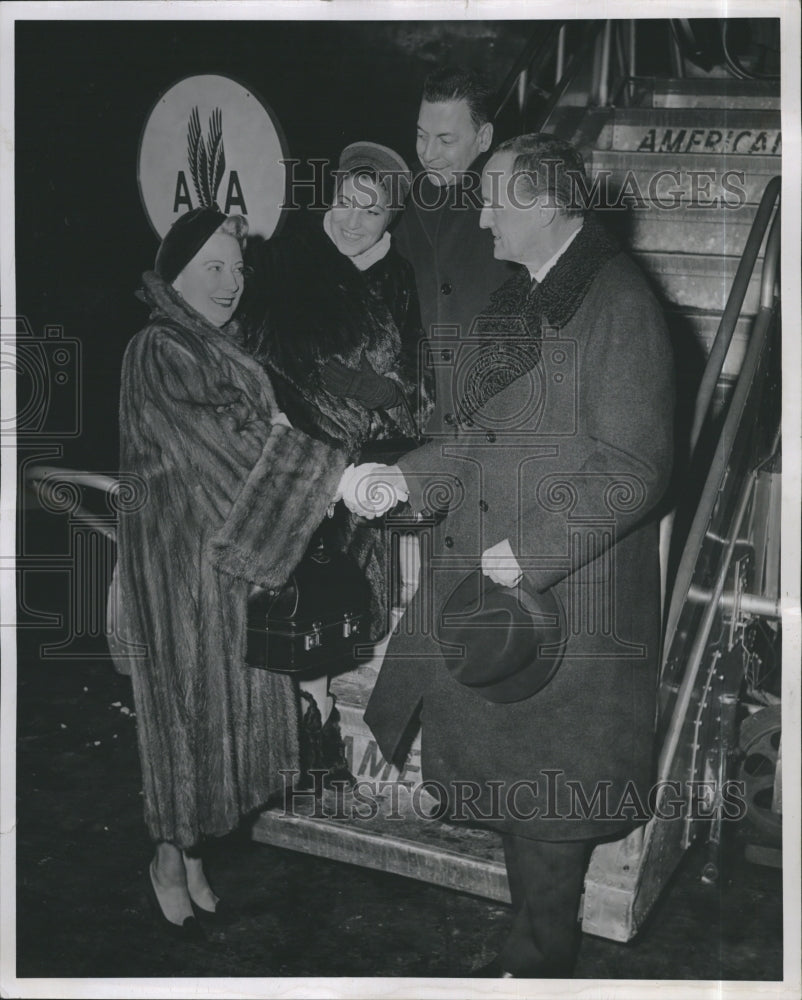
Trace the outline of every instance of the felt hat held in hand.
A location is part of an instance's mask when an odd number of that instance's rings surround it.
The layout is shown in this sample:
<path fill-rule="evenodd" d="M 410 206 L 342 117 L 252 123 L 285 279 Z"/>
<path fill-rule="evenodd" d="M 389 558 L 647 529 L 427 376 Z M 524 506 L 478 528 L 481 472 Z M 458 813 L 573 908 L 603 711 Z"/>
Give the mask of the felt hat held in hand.
<path fill-rule="evenodd" d="M 461 650 L 444 650 L 445 663 L 455 680 L 493 703 L 511 703 L 527 699 L 548 684 L 556 672 L 562 659 L 566 637 L 565 612 L 552 590 L 541 593 L 525 589 L 525 580 L 514 587 L 504 587 L 493 582 L 477 569 L 460 583 L 446 602 L 439 625 L 439 637 L 443 642 L 457 646 Z"/>

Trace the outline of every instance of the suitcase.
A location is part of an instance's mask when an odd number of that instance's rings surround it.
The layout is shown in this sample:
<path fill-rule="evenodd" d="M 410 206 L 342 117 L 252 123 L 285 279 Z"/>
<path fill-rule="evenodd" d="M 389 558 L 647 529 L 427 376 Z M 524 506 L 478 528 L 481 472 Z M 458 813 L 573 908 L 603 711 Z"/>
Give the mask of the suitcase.
<path fill-rule="evenodd" d="M 284 587 L 278 593 L 258 587 L 248 600 L 246 661 L 250 666 L 282 673 L 311 677 L 352 666 L 354 662 L 354 647 L 360 643 L 368 612 L 370 593 L 365 576 L 353 559 L 343 553 L 330 550 L 318 539 L 306 554 Z"/>

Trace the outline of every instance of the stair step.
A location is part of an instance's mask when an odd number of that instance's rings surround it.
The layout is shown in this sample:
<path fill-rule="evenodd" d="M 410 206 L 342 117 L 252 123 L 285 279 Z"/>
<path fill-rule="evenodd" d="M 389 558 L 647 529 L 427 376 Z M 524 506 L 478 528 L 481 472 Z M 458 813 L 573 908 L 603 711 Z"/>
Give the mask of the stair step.
<path fill-rule="evenodd" d="M 695 254 L 741 256 L 755 216 L 756 206 L 744 205 L 732 210 L 695 207 L 667 210 L 651 205 L 620 213 L 605 213 L 605 218 L 614 228 L 625 246 L 643 251 L 684 252 Z M 767 236 L 765 236 L 759 256 L 762 256 Z"/>
<path fill-rule="evenodd" d="M 724 311 L 739 260 L 734 257 L 641 251 L 633 251 L 632 255 L 655 284 L 667 303 L 686 309 L 690 307 L 708 311 Z M 761 274 L 759 269 L 755 269 L 748 287 L 743 308 L 745 313 L 754 313 L 758 310 Z"/>
<path fill-rule="evenodd" d="M 746 81 L 726 78 L 655 79 L 652 90 L 654 107 L 681 108 L 720 108 L 767 109 L 780 110 L 779 82 L 769 81 Z"/>
<path fill-rule="evenodd" d="M 781 155 L 781 128 L 780 113 L 753 110 L 697 109 L 638 109 L 617 109 L 613 119 L 604 126 L 596 142 L 597 148 L 652 153 L 723 155 Z"/>
<path fill-rule="evenodd" d="M 374 738 L 362 717 L 386 649 L 386 642 L 378 645 L 374 659 L 358 668 L 331 680 L 331 691 L 336 695 L 349 770 L 358 779 L 357 794 L 326 792 L 319 801 L 307 792 L 291 796 L 259 816 L 251 833 L 257 841 L 409 877 L 505 903 L 510 901 L 501 837 L 492 830 L 429 818 L 437 802 L 426 791 L 420 771 L 420 732 L 401 771 L 384 760 Z"/>
<path fill-rule="evenodd" d="M 780 173 L 780 162 L 777 157 L 757 155 L 734 155 L 723 158 L 720 167 L 711 166 L 711 157 L 697 154 L 675 154 L 604 150 L 594 150 L 588 172 L 594 176 L 604 171 L 609 179 L 602 191 L 608 205 L 630 204 L 641 199 L 645 203 L 661 199 L 669 204 L 674 197 L 683 205 L 699 204 L 706 207 L 721 205 L 733 207 L 746 203 L 758 204 L 769 180 Z"/>
<path fill-rule="evenodd" d="M 370 785 L 362 784 L 358 801 L 351 792 L 338 797 L 327 792 L 317 804 L 309 802 L 309 795 L 272 808 L 260 814 L 252 829 L 252 838 L 259 842 L 394 874 L 468 893 L 501 903 L 509 903 L 510 899 L 501 838 L 491 830 L 451 824 L 412 815 L 403 803 L 394 805 L 388 792 L 374 799 Z"/>

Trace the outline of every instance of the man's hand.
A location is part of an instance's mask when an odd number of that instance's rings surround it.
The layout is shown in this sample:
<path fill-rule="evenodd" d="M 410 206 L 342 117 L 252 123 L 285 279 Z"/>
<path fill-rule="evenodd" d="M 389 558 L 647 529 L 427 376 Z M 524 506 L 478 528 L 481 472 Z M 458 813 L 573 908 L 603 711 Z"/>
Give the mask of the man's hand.
<path fill-rule="evenodd" d="M 384 515 L 398 503 L 407 500 L 409 495 L 407 485 L 401 470 L 396 466 L 388 466 L 378 463 L 365 463 L 358 466 L 349 466 L 345 471 L 338 487 L 338 493 L 350 511 L 359 516 L 370 519 Z"/>
<path fill-rule="evenodd" d="M 523 574 L 510 545 L 509 540 L 505 540 L 485 550 L 482 555 L 482 572 L 494 582 L 505 587 L 512 587 L 518 584 Z"/>

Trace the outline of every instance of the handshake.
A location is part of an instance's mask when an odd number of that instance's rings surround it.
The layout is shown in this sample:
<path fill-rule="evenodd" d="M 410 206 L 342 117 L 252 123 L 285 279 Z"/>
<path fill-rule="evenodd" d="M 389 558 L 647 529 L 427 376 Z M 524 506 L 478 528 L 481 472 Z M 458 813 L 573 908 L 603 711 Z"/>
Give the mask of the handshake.
<path fill-rule="evenodd" d="M 335 500 L 342 499 L 350 511 L 356 515 L 370 519 L 383 516 L 398 503 L 408 500 L 409 494 L 406 481 L 400 469 L 394 465 L 390 466 L 379 463 L 365 463 L 355 466 L 350 464 L 343 474 L 338 487 Z"/>

